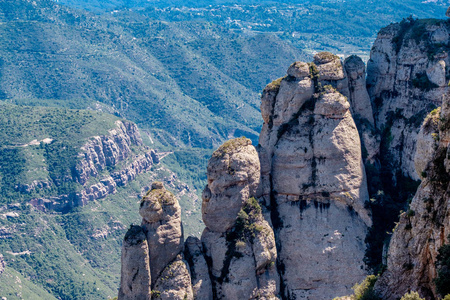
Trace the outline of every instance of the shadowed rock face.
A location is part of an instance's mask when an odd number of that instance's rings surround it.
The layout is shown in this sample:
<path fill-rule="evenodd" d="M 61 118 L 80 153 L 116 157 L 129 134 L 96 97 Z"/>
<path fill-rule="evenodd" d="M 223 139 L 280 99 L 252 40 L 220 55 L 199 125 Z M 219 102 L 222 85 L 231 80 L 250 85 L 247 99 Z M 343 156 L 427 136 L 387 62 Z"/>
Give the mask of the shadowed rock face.
<path fill-rule="evenodd" d="M 417 173 L 422 177 L 422 182 L 410 206 L 409 210 L 401 215 L 400 220 L 390 242 L 387 260 L 387 270 L 376 283 L 376 289 L 384 299 L 397 299 L 410 290 L 418 291 L 421 296 L 427 299 L 438 299 L 433 280 L 438 275 L 435 264 L 438 250 L 442 245 L 450 242 L 448 238 L 450 233 L 450 173 L 450 99 L 447 93 L 441 110 L 436 110 L 429 114 L 421 128 L 415 154 L 415 162 Z"/>

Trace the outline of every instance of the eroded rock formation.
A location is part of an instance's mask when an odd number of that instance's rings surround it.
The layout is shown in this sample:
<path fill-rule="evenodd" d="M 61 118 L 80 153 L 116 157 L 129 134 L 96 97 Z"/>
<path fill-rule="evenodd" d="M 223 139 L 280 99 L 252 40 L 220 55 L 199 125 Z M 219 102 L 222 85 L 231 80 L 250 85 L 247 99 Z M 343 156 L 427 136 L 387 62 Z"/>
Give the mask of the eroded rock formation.
<path fill-rule="evenodd" d="M 160 274 L 170 262 L 174 260 L 181 251 L 183 247 L 183 237 L 181 221 L 181 209 L 175 196 L 164 188 L 162 183 L 157 182 L 152 184 L 151 189 L 141 200 L 139 212 L 143 219 L 142 226 L 146 235 L 150 250 L 152 285 L 157 280 Z"/>
<path fill-rule="evenodd" d="M 149 250 L 146 236 L 141 226 L 131 226 L 125 236 L 122 248 L 121 267 L 121 280 L 119 292 L 119 299 L 137 299 L 147 300 L 151 299 L 151 280 L 150 267 Z"/>
<path fill-rule="evenodd" d="M 108 135 L 91 137 L 89 141 L 82 147 L 79 156 L 79 160 L 74 171 L 74 175 L 73 181 L 77 182 L 82 185 L 82 189 L 73 195 L 61 195 L 52 197 L 32 199 L 31 203 L 40 210 L 48 210 L 63 211 L 71 207 L 84 205 L 91 201 L 103 198 L 108 195 L 116 193 L 118 186 L 125 186 L 131 181 L 135 179 L 137 175 L 149 171 L 152 166 L 159 163 L 159 157 L 155 150 L 150 149 L 142 144 L 142 140 L 137 126 L 133 123 L 126 121 L 116 121 L 116 127 L 110 130 Z M 46 182 L 37 182 L 30 185 L 24 185 L 19 188 L 29 191 L 38 188 L 46 188 L 52 185 Z M 108 175 L 102 175 L 107 168 L 117 168 Z M 130 149 L 133 147 L 140 147 L 142 151 L 136 154 Z"/>
<path fill-rule="evenodd" d="M 426 19 L 421 21 L 410 18 L 401 22 L 387 26 L 380 31 L 371 51 L 370 59 L 367 66 L 368 71 L 367 82 L 374 112 L 376 126 L 382 135 L 382 139 L 386 146 L 381 148 L 381 155 L 396 180 L 399 173 L 414 179 L 420 179 L 415 171 L 414 164 L 415 143 L 422 121 L 427 114 L 442 103 L 442 98 L 448 88 L 449 65 L 448 48 L 450 23 L 443 20 Z"/>
<path fill-rule="evenodd" d="M 449 243 L 450 225 L 450 99 L 448 94 L 441 109 L 432 111 L 423 124 L 420 132 L 416 150 L 415 159 L 416 171 L 421 178 L 422 182 L 408 210 L 400 216 L 400 220 L 391 240 L 387 260 L 387 270 L 378 281 L 376 287 L 380 295 L 387 300 L 399 298 L 408 291 L 417 291 L 423 297 L 427 299 L 438 299 L 433 280 L 437 275 L 435 263 L 439 248 L 444 244 Z"/>
<path fill-rule="evenodd" d="M 255 197 L 257 193 L 260 180 L 260 165 L 257 151 L 246 138 L 238 138 L 227 142 L 214 152 L 208 164 L 208 184 L 203 193 L 203 199 L 202 214 L 204 223 L 207 227 L 203 232 L 202 241 L 207 259 L 210 263 L 210 269 L 215 299 L 274 299 L 278 297 L 279 289 L 279 278 L 275 263 L 277 256 L 274 234 L 269 222 L 264 218 L 263 209 Z"/>
<path fill-rule="evenodd" d="M 181 224 L 181 211 L 176 197 L 170 192 L 166 190 L 161 182 L 154 182 L 148 192 L 141 200 L 139 212 L 143 218 L 141 226 L 132 226 L 128 231 L 124 240 L 122 252 L 121 286 L 118 299 L 172 299 L 187 300 L 194 299 L 194 292 L 190 272 L 191 268 L 201 270 L 202 266 L 199 258 L 190 260 L 194 265 L 190 266 L 184 258 L 183 249 L 184 243 Z M 211 283 L 197 283 L 195 291 L 208 295 L 208 286 L 211 291 Z"/>
<path fill-rule="evenodd" d="M 408 211 L 402 214 L 390 245 L 387 270 L 379 280 L 375 289 L 386 299 L 397 299 L 410 290 L 416 290 L 429 300 L 437 297 L 433 284 L 436 273 L 435 263 L 438 248 L 445 242 L 450 231 L 449 208 L 450 149 L 449 103 L 445 101 L 442 111 L 432 111 L 419 133 L 420 125 L 428 112 L 441 104 L 450 77 L 448 51 L 450 23 L 445 21 L 408 19 L 382 29 L 372 49 L 367 69 L 367 87 L 365 65 L 359 57 L 350 56 L 343 62 L 339 57 L 327 52 L 317 53 L 312 63 L 296 62 L 289 67 L 286 76 L 271 83 L 264 89 L 261 100 L 261 112 L 264 123 L 256 149 L 246 137 L 228 141 L 214 152 L 208 164 L 207 175 L 208 183 L 203 192 L 202 215 L 206 227 L 200 239 L 190 237 L 184 244 L 177 201 L 161 186 L 154 186 L 141 202 L 142 225 L 149 248 L 152 296 L 167 299 L 267 299 L 330 299 L 349 295 L 354 284 L 362 281 L 369 271 L 365 263 L 366 239 L 372 220 L 365 166 L 371 167 L 371 176 L 379 177 L 371 182 L 371 195 L 379 188 L 401 189 L 407 186 L 398 179 L 405 177 L 411 182 L 421 178 L 422 183 Z M 397 205 L 404 205 L 402 197 Z"/>
<path fill-rule="evenodd" d="M 260 138 L 262 160 L 267 162 L 268 166 L 263 174 L 263 186 L 268 186 L 263 192 L 263 196 L 271 206 L 276 238 L 279 245 L 278 250 L 280 273 L 284 288 L 284 297 L 300 299 L 326 299 L 346 294 L 353 284 L 366 275 L 362 261 L 365 249 L 364 239 L 371 220 L 363 202 L 369 200 L 358 132 L 350 111 L 350 104 L 347 98 L 337 90 L 349 95 L 348 79 L 339 58 L 329 53 L 319 53 L 311 65 L 296 63 L 290 68 L 304 67 L 304 72 L 295 72 L 296 77 L 289 75 L 276 85 L 269 85 L 264 91 L 262 98 L 263 128 Z M 354 101 L 367 100 L 354 96 Z"/>

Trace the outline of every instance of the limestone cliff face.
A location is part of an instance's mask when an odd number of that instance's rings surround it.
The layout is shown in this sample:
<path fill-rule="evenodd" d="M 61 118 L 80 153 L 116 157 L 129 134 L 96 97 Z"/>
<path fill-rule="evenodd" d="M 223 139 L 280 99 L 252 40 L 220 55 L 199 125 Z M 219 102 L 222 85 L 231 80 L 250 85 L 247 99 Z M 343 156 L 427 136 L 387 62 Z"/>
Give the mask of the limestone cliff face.
<path fill-rule="evenodd" d="M 433 280 L 437 275 L 435 263 L 439 248 L 444 244 L 449 242 L 448 237 L 450 233 L 450 138 L 450 98 L 448 94 L 445 99 L 441 110 L 435 110 L 427 118 L 421 128 L 415 156 L 416 171 L 421 178 L 422 182 L 410 206 L 409 210 L 401 215 L 400 220 L 390 242 L 387 260 L 387 270 L 377 282 L 377 290 L 384 299 L 396 299 L 411 290 L 416 291 L 423 297 L 427 299 L 438 299 Z"/>
<path fill-rule="evenodd" d="M 415 142 L 422 122 L 427 113 L 436 107 L 441 105 L 442 97 L 448 88 L 449 68 L 448 46 L 450 27 L 450 23 L 443 20 L 418 20 L 408 19 L 400 23 L 390 25 L 380 31 L 371 51 L 368 68 L 367 84 L 369 88 L 369 94 L 374 108 L 375 122 L 376 127 L 382 134 L 381 155 L 393 175 L 399 172 L 414 179 L 419 179 L 414 167 Z"/>
<path fill-rule="evenodd" d="M 53 197 L 33 199 L 31 203 L 38 208 L 42 210 L 48 209 L 52 210 L 61 211 L 74 206 L 82 206 L 89 202 L 106 197 L 108 195 L 116 193 L 118 186 L 125 186 L 131 181 L 135 179 L 137 175 L 150 170 L 153 165 L 159 163 L 159 158 L 155 150 L 143 146 L 141 137 L 137 127 L 134 123 L 123 121 L 116 121 L 116 127 L 110 130 L 108 135 L 91 137 L 87 143 L 81 147 L 79 155 L 79 160 L 74 171 L 73 181 L 80 183 L 82 185 L 82 189 L 72 195 L 61 195 Z M 30 190 L 36 188 L 45 188 L 51 185 L 45 182 L 37 182 L 30 186 L 24 186 L 22 189 Z M 107 168 L 116 169 L 107 175 L 101 175 Z M 130 149 L 133 147 L 139 147 L 142 151 L 135 153 Z"/>
<path fill-rule="evenodd" d="M 105 136 L 96 136 L 91 138 L 82 148 L 83 153 L 79 153 L 82 158 L 76 166 L 76 173 L 77 181 L 84 185 L 88 181 L 90 177 L 96 177 L 99 173 L 107 167 L 111 167 L 124 160 L 131 154 L 131 145 L 142 145 L 142 140 L 136 125 L 132 123 L 123 121 L 117 121 L 116 124 L 117 127 L 109 131 L 109 135 Z"/>
<path fill-rule="evenodd" d="M 358 132 L 351 113 L 349 99 L 342 94 L 350 95 L 348 78 L 339 58 L 328 53 L 319 53 L 312 64 L 297 63 L 292 66 L 287 76 L 276 85 L 270 85 L 264 90 L 261 107 L 264 123 L 260 138 L 262 160 L 266 164 L 262 176 L 263 196 L 271 206 L 276 238 L 278 245 L 278 262 L 284 289 L 284 297 L 299 299 L 329 299 L 347 294 L 354 283 L 360 281 L 365 275 L 363 261 L 367 228 L 371 225 L 371 220 L 363 202 L 369 200 Z M 353 101 L 367 100 L 358 95 L 353 94 Z M 353 109 L 363 114 L 356 104 Z M 359 74 L 351 74 L 354 81 Z M 302 71 L 292 72 L 293 67 Z M 360 88 L 364 91 L 364 85 L 360 84 Z M 351 86 L 358 87 L 353 81 Z M 349 73 L 353 72 L 349 64 Z"/>

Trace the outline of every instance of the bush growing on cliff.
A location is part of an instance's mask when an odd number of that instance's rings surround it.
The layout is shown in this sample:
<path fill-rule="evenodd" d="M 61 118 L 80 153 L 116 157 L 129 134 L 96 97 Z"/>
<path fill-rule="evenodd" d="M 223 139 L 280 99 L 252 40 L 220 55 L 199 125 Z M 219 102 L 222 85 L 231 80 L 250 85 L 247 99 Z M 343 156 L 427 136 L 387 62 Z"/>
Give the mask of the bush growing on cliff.
<path fill-rule="evenodd" d="M 369 275 L 359 284 L 355 284 L 352 289 L 354 290 L 354 295 L 350 297 L 352 298 L 350 299 L 359 300 L 380 300 L 380 299 L 376 294 L 373 289 L 376 282 L 378 278 L 378 276 L 373 275 Z"/>
<path fill-rule="evenodd" d="M 413 292 L 410 292 L 404 295 L 401 299 L 402 300 L 424 300 L 424 299 L 420 297 L 420 296 L 417 292 L 411 291 Z"/>
<path fill-rule="evenodd" d="M 438 275 L 435 280 L 436 288 L 439 294 L 443 296 L 450 294 L 450 244 L 446 244 L 439 248 L 438 253 L 436 264 L 438 271 Z"/>

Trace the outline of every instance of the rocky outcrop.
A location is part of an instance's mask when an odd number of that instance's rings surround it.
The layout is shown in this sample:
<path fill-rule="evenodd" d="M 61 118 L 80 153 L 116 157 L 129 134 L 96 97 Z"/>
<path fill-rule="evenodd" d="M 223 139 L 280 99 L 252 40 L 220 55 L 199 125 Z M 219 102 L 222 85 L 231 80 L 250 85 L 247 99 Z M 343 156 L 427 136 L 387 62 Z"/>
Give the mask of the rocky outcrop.
<path fill-rule="evenodd" d="M 141 227 L 132 225 L 125 236 L 122 248 L 121 267 L 121 279 L 119 293 L 119 299 L 130 300 L 151 300 L 151 281 L 149 255 L 149 249 L 145 233 Z"/>
<path fill-rule="evenodd" d="M 438 298 L 432 282 L 437 273 L 435 263 L 439 247 L 448 242 L 449 227 L 450 129 L 449 103 L 445 101 L 442 111 L 434 110 L 420 130 L 421 124 L 426 115 L 442 102 L 450 75 L 448 53 L 450 22 L 435 20 L 414 20 L 410 18 L 381 30 L 372 50 L 367 69 L 367 86 L 364 62 L 356 56 L 348 57 L 343 63 L 339 57 L 327 52 L 317 53 L 312 63 L 296 62 L 289 67 L 286 76 L 271 83 L 264 89 L 261 100 L 261 111 L 264 122 L 258 146 L 254 148 L 248 139 L 241 138 L 228 141 L 214 152 L 208 164 L 207 175 L 208 183 L 202 194 L 202 216 L 206 227 L 200 240 L 189 237 L 183 248 L 179 210 L 162 187 L 153 187 L 142 202 L 143 227 L 147 237 L 154 293 L 167 298 L 228 299 L 329 299 L 349 295 L 354 284 L 362 281 L 368 272 L 364 262 L 373 258 L 366 256 L 366 238 L 373 248 L 369 248 L 369 256 L 380 247 L 367 234 L 372 223 L 371 213 L 367 207 L 378 207 L 373 211 L 375 223 L 372 234 L 380 227 L 380 211 L 396 201 L 394 210 L 403 205 L 418 178 L 422 182 L 409 210 L 401 215 L 389 248 L 387 270 L 378 281 L 375 288 L 384 299 L 397 299 L 410 290 L 415 290 L 428 299 Z M 365 165 L 369 168 L 371 193 L 386 196 L 369 199 Z M 389 212 L 383 228 L 390 228 L 394 213 Z"/>
<path fill-rule="evenodd" d="M 51 183 L 49 181 L 45 180 L 35 180 L 30 183 L 26 184 L 27 183 L 20 183 L 15 187 L 17 191 L 21 192 L 22 193 L 30 193 L 34 190 L 41 189 L 46 189 L 51 187 Z"/>
<path fill-rule="evenodd" d="M 379 152 L 379 146 L 380 142 L 375 127 L 372 108 L 369 95 L 366 86 L 366 75 L 364 62 L 358 56 L 352 55 L 345 59 L 344 66 L 348 79 L 350 108 L 359 132 L 361 140 L 363 152 L 363 157 L 364 161 L 373 164 L 375 161 Z"/>
<path fill-rule="evenodd" d="M 338 57 L 328 53 L 319 53 L 312 64 L 297 62 L 290 66 L 287 76 L 268 85 L 263 93 L 261 108 L 264 123 L 260 138 L 260 144 L 256 149 L 247 138 L 231 139 L 216 150 L 208 163 L 207 176 L 208 183 L 203 192 L 202 217 L 206 226 L 200 241 L 193 238 L 187 240 L 183 254 L 189 265 L 191 295 L 200 299 L 327 299 L 348 294 L 352 286 L 363 279 L 366 274 L 363 262 L 367 229 L 371 224 L 371 219 L 364 205 L 368 195 L 359 135 L 351 113 L 372 125 L 374 120 L 370 118 L 369 98 L 364 86 L 364 68 L 356 57 L 348 60 L 346 70 Z M 163 286 L 158 281 L 172 261 L 182 261 L 179 211 L 172 197 L 161 187 L 154 187 L 143 199 L 140 212 L 144 219 L 142 224 L 149 244 L 152 286 Z M 189 289 L 184 269 L 177 269 L 175 273 L 185 279 L 179 281 L 182 292 Z M 166 291 L 175 289 L 164 284 Z M 351 97 L 351 103 L 343 93 Z"/>
<path fill-rule="evenodd" d="M 88 181 L 90 177 L 95 177 L 103 170 L 107 167 L 111 167 L 124 160 L 131 154 L 131 145 L 142 146 L 142 140 L 136 125 L 134 123 L 123 121 L 116 121 L 116 127 L 110 130 L 109 131 L 109 135 L 91 137 L 89 141 L 81 149 L 80 157 L 82 158 L 76 166 L 76 180 L 83 185 Z"/>
<path fill-rule="evenodd" d="M 156 281 L 162 271 L 181 251 L 183 247 L 183 237 L 181 221 L 181 209 L 175 196 L 170 192 L 166 190 L 160 182 L 157 182 L 152 185 L 152 189 L 142 198 L 140 206 L 139 212 L 143 219 L 142 226 L 146 234 L 150 249 L 151 270 L 152 278 L 152 284 Z"/>
<path fill-rule="evenodd" d="M 415 164 L 418 175 L 422 178 L 422 182 L 407 212 L 402 213 L 400 220 L 390 242 L 387 260 L 387 269 L 376 284 L 376 288 L 384 300 L 396 299 L 409 291 L 417 291 L 423 297 L 427 299 L 438 299 L 433 280 L 438 276 L 435 263 L 439 248 L 444 244 L 449 243 L 450 225 L 450 125 L 450 98 L 448 93 L 441 110 L 433 110 L 423 124 L 420 132 L 415 157 Z"/>
<path fill-rule="evenodd" d="M 275 263 L 277 256 L 274 234 L 269 222 L 263 217 L 263 210 L 255 197 L 257 193 L 260 180 L 260 167 L 258 153 L 247 138 L 238 138 L 227 142 L 216 150 L 209 161 L 207 174 L 208 184 L 203 193 L 203 199 L 202 214 L 204 222 L 207 227 L 203 232 L 202 241 L 209 264 L 215 299 L 273 299 L 278 297 L 279 291 L 279 279 Z"/>
<path fill-rule="evenodd" d="M 381 140 L 382 146 L 380 150 L 381 163 L 394 175 L 394 186 L 399 173 L 415 180 L 419 179 L 415 171 L 414 164 L 415 143 L 422 121 L 429 112 L 436 107 L 441 105 L 442 97 L 448 88 L 449 65 L 448 48 L 450 24 L 443 20 L 428 19 L 424 20 L 415 20 L 410 18 L 399 23 L 390 25 L 380 31 L 371 51 L 370 59 L 367 67 L 368 71 L 367 82 L 369 93 L 374 110 L 376 128 L 382 133 Z"/>
<path fill-rule="evenodd" d="M 371 220 L 364 204 L 368 199 L 367 187 L 358 132 L 350 110 L 350 103 L 342 93 L 349 95 L 348 79 L 339 58 L 328 53 L 319 53 L 310 65 L 309 72 L 295 73 L 299 77 L 287 76 L 276 85 L 271 84 L 264 90 L 261 107 L 264 123 L 260 138 L 261 150 L 261 160 L 264 164 L 262 175 L 262 195 L 271 206 L 278 248 L 278 261 L 281 277 L 284 287 L 284 297 L 300 299 L 327 299 L 347 294 L 354 283 L 360 281 L 365 275 L 363 260 L 365 248 L 364 238 Z M 353 98 L 355 102 L 361 101 L 359 94 Z"/>
<path fill-rule="evenodd" d="M 201 253 L 196 252 L 195 246 L 190 242 L 188 249 L 190 264 L 184 259 L 183 246 L 183 238 L 181 220 L 181 211 L 177 200 L 173 194 L 165 189 L 161 182 L 154 182 L 146 195 L 142 198 L 139 211 L 143 219 L 141 226 L 132 226 L 127 233 L 123 244 L 122 253 L 121 287 L 118 299 L 170 299 L 189 300 L 194 299 L 194 295 L 212 295 L 211 283 L 207 281 L 208 273 L 197 276 L 191 281 L 191 270 L 204 271 L 206 263 Z M 200 278 L 205 278 L 205 282 L 198 282 Z"/>
<path fill-rule="evenodd" d="M 31 204 L 41 210 L 65 211 L 72 207 L 86 205 L 88 202 L 103 198 L 111 194 L 116 193 L 117 187 L 124 186 L 135 179 L 137 175 L 149 171 L 154 165 L 159 163 L 159 157 L 155 150 L 143 146 L 141 137 L 136 124 L 126 121 L 116 121 L 116 128 L 109 130 L 109 135 L 92 137 L 81 149 L 79 156 L 80 159 L 76 166 L 73 179 L 75 181 L 82 185 L 81 190 L 69 195 L 62 195 L 44 198 L 36 198 L 31 200 Z M 19 188 L 28 192 L 36 188 L 46 188 L 51 187 L 51 183 L 43 181 L 34 183 L 31 185 L 21 185 Z M 107 175 L 102 175 L 108 168 L 118 170 L 112 171 Z M 132 147 L 139 147 L 140 150 L 136 153 L 132 151 Z"/>
<path fill-rule="evenodd" d="M 227 142 L 214 152 L 208 163 L 207 176 L 208 184 L 203 192 L 202 217 L 205 224 L 210 230 L 217 232 L 224 232 L 232 227 L 234 224 L 238 213 L 248 199 L 255 196 L 259 184 L 260 174 L 260 168 L 258 155 L 255 148 L 251 145 L 251 141 L 245 138 L 238 138 Z"/>

